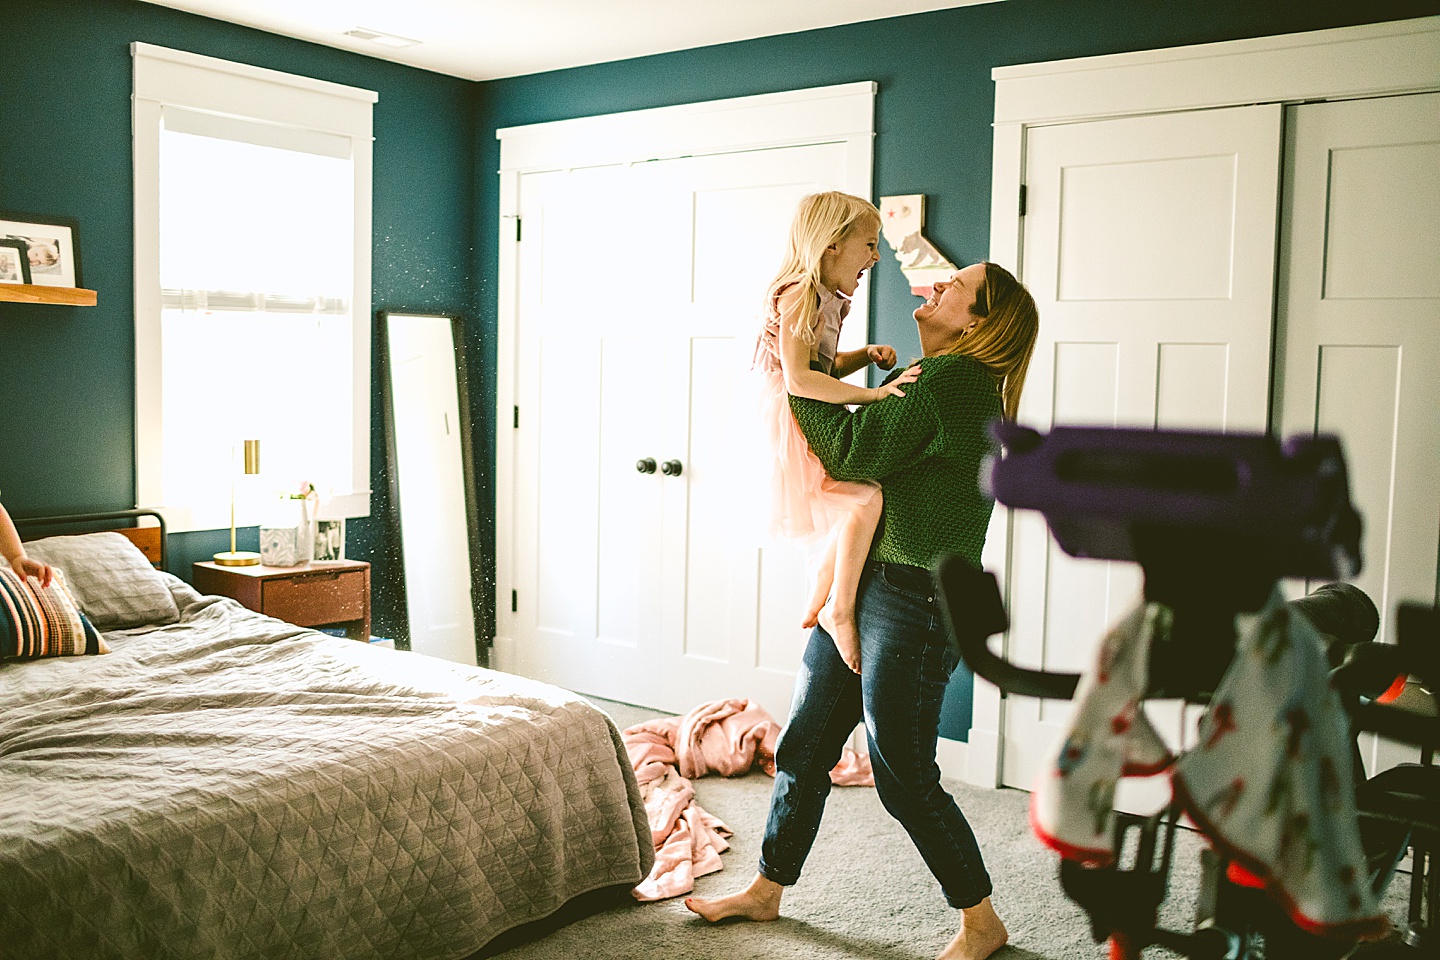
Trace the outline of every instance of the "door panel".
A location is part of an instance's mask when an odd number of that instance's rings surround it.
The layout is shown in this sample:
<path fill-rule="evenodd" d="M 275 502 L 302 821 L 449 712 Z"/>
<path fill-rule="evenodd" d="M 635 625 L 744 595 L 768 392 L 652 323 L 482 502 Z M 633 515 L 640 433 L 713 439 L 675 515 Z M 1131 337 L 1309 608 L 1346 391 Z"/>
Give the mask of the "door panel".
<path fill-rule="evenodd" d="M 1435 256 L 1440 239 L 1440 143 L 1363 143 L 1346 147 L 1330 145 L 1323 287 L 1324 301 L 1393 299 L 1440 300 L 1440 275 Z M 1387 105 L 1386 110 L 1401 107 L 1414 115 L 1419 129 L 1410 132 L 1425 138 L 1427 108 L 1423 98 L 1406 98 L 1402 104 Z M 1296 133 L 1315 134 L 1312 113 L 1299 111 Z M 1381 109 L 1373 102 L 1330 113 L 1355 114 Z M 1319 148 L 1308 136 L 1296 148 L 1308 152 Z M 1407 135 L 1399 128 L 1391 128 L 1390 137 Z"/>
<path fill-rule="evenodd" d="M 1285 434 L 1319 431 L 1339 434 L 1344 446 L 1355 500 L 1363 518 L 1363 569 L 1353 582 L 1373 598 L 1381 612 L 1381 639 L 1393 641 L 1393 618 L 1398 603 L 1435 601 L 1440 520 L 1440 322 L 1440 93 L 1298 106 L 1287 118 L 1286 199 L 1282 250 L 1288 265 L 1279 278 L 1283 346 L 1277 358 L 1277 421 Z M 1371 743 L 1366 755 L 1372 771 L 1408 754 Z"/>
<path fill-rule="evenodd" d="M 637 451 L 656 456 L 655 441 L 662 425 L 659 405 L 651 402 L 655 391 L 653 372 L 663 365 L 663 344 L 654 337 L 619 336 L 602 338 L 600 349 L 600 415 L 597 597 L 598 641 L 638 649 L 642 639 L 653 642 L 657 635 L 661 575 L 661 515 L 657 508 L 663 476 L 658 472 L 647 474 L 637 470 Z"/>
<path fill-rule="evenodd" d="M 1168 344 L 1160 344 L 1157 375 L 1156 424 L 1167 429 L 1202 429 L 1224 420 L 1225 410 L 1224 388 L 1228 380 L 1229 345 L 1223 344 Z"/>
<path fill-rule="evenodd" d="M 1134 162 L 1121 162 L 1108 157 L 1061 168 L 1059 186 L 1059 256 L 1056 298 L 1065 301 L 1187 301 L 1229 299 L 1231 283 L 1231 253 L 1237 185 L 1233 155 L 1156 157 Z"/>
<path fill-rule="evenodd" d="M 593 631 L 594 601 L 586 586 L 594 584 L 595 531 L 598 514 L 598 418 L 595 404 L 577 407 L 568 400 L 576 392 L 593 397 L 598 390 L 598 367 L 593 364 L 593 342 L 549 336 L 536 343 L 535 403 L 526 408 L 533 411 L 542 432 L 530 480 L 541 508 L 535 511 L 532 541 L 536 556 L 536 625 L 542 629 L 573 635 Z"/>
<path fill-rule="evenodd" d="M 1031 129 L 1026 142 L 1027 213 L 1022 274 L 1039 307 L 1042 325 L 1021 408 L 1020 420 L 1042 430 L 1059 423 L 1263 431 L 1267 423 L 1281 124 L 1278 105 L 1131 118 Z M 1070 558 L 1057 548 L 1041 516 L 1017 515 L 1012 543 L 1009 654 L 1019 663 L 1064 671 L 1085 670 L 1102 635 L 1141 598 L 1143 584 L 1138 566 Z M 1071 705 L 1008 697 L 1002 751 L 1003 783 L 1028 789 L 1071 714 Z M 1123 786 L 1116 803 L 1128 810 L 1151 809 L 1168 790 L 1142 781 Z M 1146 711 L 1173 748 L 1180 743 L 1182 718 L 1178 704 L 1151 704 Z"/>

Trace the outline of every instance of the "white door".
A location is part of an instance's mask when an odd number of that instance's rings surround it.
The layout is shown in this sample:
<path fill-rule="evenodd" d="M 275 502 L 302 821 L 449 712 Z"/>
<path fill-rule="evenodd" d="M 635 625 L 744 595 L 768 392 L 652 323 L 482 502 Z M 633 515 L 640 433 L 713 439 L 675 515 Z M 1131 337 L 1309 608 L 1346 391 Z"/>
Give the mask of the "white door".
<path fill-rule="evenodd" d="M 387 314 L 386 319 L 392 417 L 408 620 L 411 650 L 474 666 L 477 656 L 469 542 L 455 348 L 450 316 Z"/>
<path fill-rule="evenodd" d="M 1363 570 L 1354 582 L 1374 599 L 1381 614 L 1381 638 L 1393 641 L 1394 612 L 1401 601 L 1433 602 L 1436 597 L 1437 540 L 1440 536 L 1440 94 L 1301 105 L 1293 109 L 1288 121 L 1286 212 L 1282 249 L 1285 262 L 1279 282 L 1282 344 L 1277 361 L 1277 422 L 1285 435 L 1315 431 L 1339 434 L 1344 446 L 1353 496 L 1363 516 Z M 1366 761 L 1385 768 L 1393 760 L 1381 746 Z"/>
<path fill-rule="evenodd" d="M 1023 279 L 1038 301 L 1041 334 L 1027 379 L 1021 422 L 1045 430 L 1055 423 L 1264 431 L 1267 421 L 1282 108 L 1273 105 L 1120 119 L 1031 129 L 1026 139 Z M 1010 588 L 1009 654 L 1017 663 L 1073 673 L 1087 669 L 1101 635 L 1140 599 L 1143 585 L 1138 565 L 1068 558 L 1053 542 L 1042 515 L 1020 510 L 1015 515 Z M 1070 703 L 1011 697 L 1005 703 L 1002 782 L 1028 789 L 1072 712 Z M 1151 809 L 1169 789 L 1141 782 L 1124 784 L 1116 802 L 1125 809 Z M 1149 705 L 1151 721 L 1175 747 L 1183 729 L 1178 703 Z"/>
<path fill-rule="evenodd" d="M 832 143 L 521 175 L 519 189 L 518 325 L 515 554 L 514 671 L 582 692 L 680 713 L 708 699 L 750 696 L 777 716 L 785 715 L 806 633 L 798 625 L 805 595 L 801 553 L 794 547 L 767 543 L 763 535 L 768 490 L 751 403 L 749 366 L 767 283 L 778 265 L 797 199 L 818 189 L 846 188 L 856 178 L 850 146 Z M 866 342 L 863 288 L 842 339 L 846 349 Z M 636 469 L 649 459 L 653 473 Z"/>

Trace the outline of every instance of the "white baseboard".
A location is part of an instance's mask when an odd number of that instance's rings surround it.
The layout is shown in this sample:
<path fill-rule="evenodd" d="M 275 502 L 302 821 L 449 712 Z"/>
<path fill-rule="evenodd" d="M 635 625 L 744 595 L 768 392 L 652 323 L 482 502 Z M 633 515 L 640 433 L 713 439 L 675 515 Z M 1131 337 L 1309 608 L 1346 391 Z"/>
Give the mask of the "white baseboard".
<path fill-rule="evenodd" d="M 943 777 L 970 783 L 968 775 L 970 751 L 970 746 L 967 742 L 940 737 L 937 743 L 937 761 Z"/>
<path fill-rule="evenodd" d="M 966 755 L 967 762 L 963 772 L 956 775 L 967 783 L 986 788 L 995 788 L 999 786 L 999 738 L 998 731 L 972 727 L 969 732 Z"/>
<path fill-rule="evenodd" d="M 937 742 L 936 758 L 942 777 L 991 788 L 998 786 L 995 779 L 994 750 L 992 746 L 987 767 L 982 751 L 977 771 L 976 730 L 971 729 L 971 743 L 940 737 Z M 867 751 L 867 745 L 864 725 L 860 724 L 851 735 L 851 746 L 859 752 Z M 991 735 L 991 744 L 996 739 Z"/>
<path fill-rule="evenodd" d="M 490 668 L 502 672 L 513 672 L 512 666 L 515 662 L 514 653 L 514 638 L 507 636 L 497 636 L 494 640 L 490 653 Z"/>

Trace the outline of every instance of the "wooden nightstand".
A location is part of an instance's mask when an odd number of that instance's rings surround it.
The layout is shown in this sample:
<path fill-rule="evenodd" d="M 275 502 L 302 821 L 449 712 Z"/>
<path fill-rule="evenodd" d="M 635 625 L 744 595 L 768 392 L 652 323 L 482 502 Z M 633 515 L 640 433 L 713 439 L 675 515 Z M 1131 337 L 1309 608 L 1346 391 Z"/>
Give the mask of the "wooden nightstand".
<path fill-rule="evenodd" d="M 209 561 L 195 562 L 192 569 L 193 585 L 199 592 L 233 598 L 250 609 L 303 627 L 344 626 L 348 637 L 369 642 L 371 620 L 370 563 L 361 561 L 339 560 L 335 561 L 314 561 L 297 567 L 243 566 L 221 566 Z"/>

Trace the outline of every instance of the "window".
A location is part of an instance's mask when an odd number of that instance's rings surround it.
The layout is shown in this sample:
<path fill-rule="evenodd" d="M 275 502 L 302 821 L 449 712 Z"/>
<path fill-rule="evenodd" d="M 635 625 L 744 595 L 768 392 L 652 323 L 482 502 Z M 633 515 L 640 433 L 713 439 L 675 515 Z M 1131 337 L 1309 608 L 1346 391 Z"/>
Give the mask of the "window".
<path fill-rule="evenodd" d="M 348 517 L 368 515 L 370 361 L 369 312 L 371 110 L 374 93 L 135 43 L 136 304 L 138 501 L 163 510 L 173 530 L 211 529 L 228 525 L 234 448 L 243 439 L 260 438 L 262 479 L 241 502 L 240 523 L 255 523 L 262 492 L 280 492 L 311 481 L 327 496 L 326 515 Z"/>

